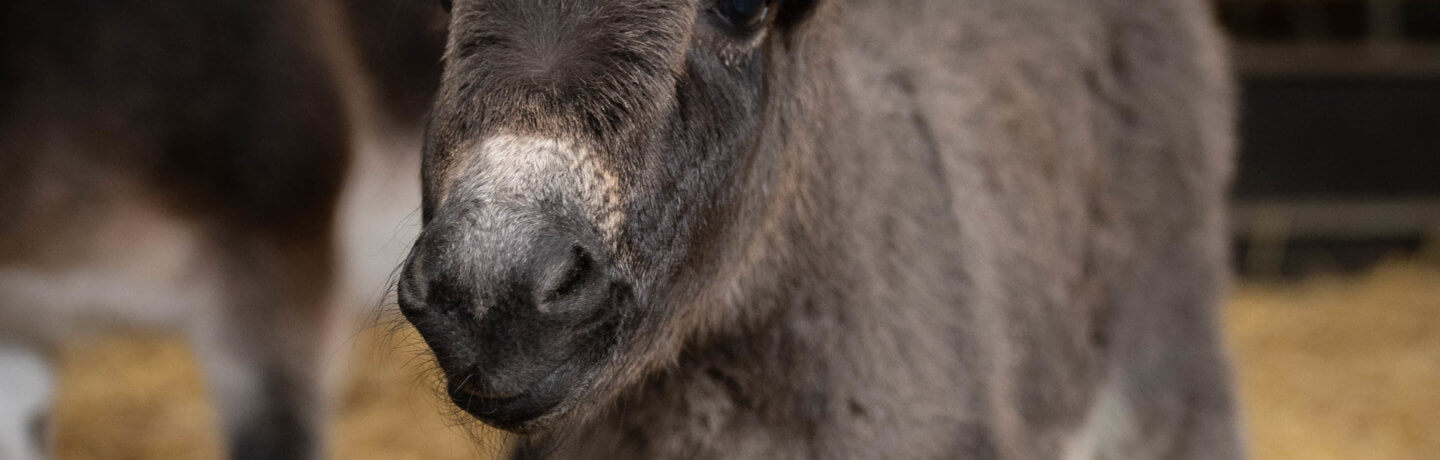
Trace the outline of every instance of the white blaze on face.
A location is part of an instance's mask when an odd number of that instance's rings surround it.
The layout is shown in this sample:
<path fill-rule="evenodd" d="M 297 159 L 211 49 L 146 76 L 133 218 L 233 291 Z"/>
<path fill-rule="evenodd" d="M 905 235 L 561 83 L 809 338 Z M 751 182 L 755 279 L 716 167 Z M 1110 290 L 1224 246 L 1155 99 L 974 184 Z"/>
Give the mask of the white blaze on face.
<path fill-rule="evenodd" d="M 459 177 L 453 178 L 457 185 L 447 198 L 472 197 L 495 202 L 526 206 L 543 199 L 559 199 L 580 209 L 607 240 L 613 241 L 623 218 L 623 205 L 619 184 L 615 174 L 605 168 L 591 149 L 575 142 L 549 138 L 502 134 L 490 137 L 465 153 Z"/>

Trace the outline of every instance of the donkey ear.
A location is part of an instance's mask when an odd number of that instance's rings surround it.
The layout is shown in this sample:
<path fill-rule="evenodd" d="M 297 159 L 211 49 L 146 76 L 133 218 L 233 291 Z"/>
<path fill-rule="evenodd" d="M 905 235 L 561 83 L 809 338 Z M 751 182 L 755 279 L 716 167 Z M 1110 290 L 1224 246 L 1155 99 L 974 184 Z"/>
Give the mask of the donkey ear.
<path fill-rule="evenodd" d="M 776 25 L 787 28 L 797 25 L 809 19 L 818 5 L 829 0 L 778 0 L 778 11 L 775 20 Z"/>

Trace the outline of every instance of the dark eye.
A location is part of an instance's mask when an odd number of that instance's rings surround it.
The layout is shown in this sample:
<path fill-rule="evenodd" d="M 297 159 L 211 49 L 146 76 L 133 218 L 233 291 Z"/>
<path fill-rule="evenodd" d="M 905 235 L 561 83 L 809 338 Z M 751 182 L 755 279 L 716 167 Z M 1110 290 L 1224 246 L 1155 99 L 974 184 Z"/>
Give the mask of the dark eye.
<path fill-rule="evenodd" d="M 451 11 L 452 9 L 453 4 L 452 0 L 439 0 L 440 3 L 446 11 Z"/>
<path fill-rule="evenodd" d="M 748 31 L 757 27 L 766 19 L 770 9 L 771 0 L 717 0 L 717 13 L 729 24 L 736 29 Z"/>

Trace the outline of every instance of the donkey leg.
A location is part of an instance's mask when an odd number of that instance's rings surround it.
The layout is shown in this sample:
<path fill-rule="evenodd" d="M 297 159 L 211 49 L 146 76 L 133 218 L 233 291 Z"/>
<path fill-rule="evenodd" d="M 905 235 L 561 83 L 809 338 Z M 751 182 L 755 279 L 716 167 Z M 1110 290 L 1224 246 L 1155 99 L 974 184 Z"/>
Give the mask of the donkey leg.
<path fill-rule="evenodd" d="M 231 459 L 298 459 L 323 457 L 330 377 L 346 356 L 335 343 L 341 317 L 331 301 L 331 273 L 333 252 L 327 231 L 310 238 L 284 237 L 240 238 L 224 251 L 226 299 L 199 324 L 194 340 L 230 441 Z"/>
<path fill-rule="evenodd" d="M 52 440 L 49 415 L 53 393 L 54 380 L 50 364 L 44 355 L 29 348 L 0 343 L 0 458 L 15 460 L 36 460 L 46 458 L 51 450 Z"/>

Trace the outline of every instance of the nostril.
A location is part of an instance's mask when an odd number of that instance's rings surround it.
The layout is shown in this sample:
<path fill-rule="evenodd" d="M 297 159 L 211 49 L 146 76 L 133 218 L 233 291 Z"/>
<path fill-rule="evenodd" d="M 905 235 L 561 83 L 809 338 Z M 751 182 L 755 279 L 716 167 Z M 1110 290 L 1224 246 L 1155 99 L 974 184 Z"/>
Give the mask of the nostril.
<path fill-rule="evenodd" d="M 546 303 L 551 303 L 571 295 L 582 289 L 586 282 L 591 278 L 594 271 L 594 261 L 587 251 L 578 245 L 572 247 L 569 256 L 568 266 L 564 269 L 557 282 L 545 292 L 542 301 Z"/>
<path fill-rule="evenodd" d="M 424 301 L 426 305 L 447 312 L 456 311 L 457 308 L 468 303 L 469 297 L 466 292 L 452 282 L 447 282 L 443 280 L 435 280 L 428 283 L 426 297 Z"/>

